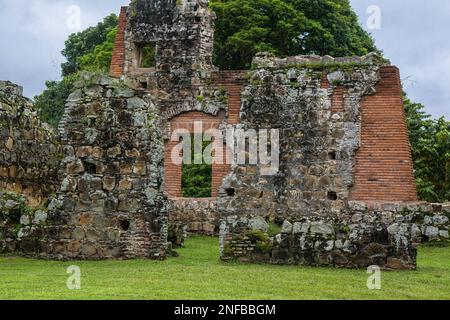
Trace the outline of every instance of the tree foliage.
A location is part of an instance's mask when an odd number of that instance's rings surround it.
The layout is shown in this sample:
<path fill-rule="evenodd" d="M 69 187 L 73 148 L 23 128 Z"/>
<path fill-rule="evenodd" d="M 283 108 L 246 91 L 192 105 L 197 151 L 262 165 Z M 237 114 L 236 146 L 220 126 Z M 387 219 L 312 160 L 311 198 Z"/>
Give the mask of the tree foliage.
<path fill-rule="evenodd" d="M 36 107 L 42 120 L 56 127 L 63 114 L 65 105 L 67 98 L 73 90 L 73 83 L 77 80 L 79 72 L 83 70 L 103 73 L 108 71 L 111 62 L 115 36 L 117 29 L 117 16 L 113 14 L 106 18 L 95 27 L 91 27 L 79 33 L 71 34 L 65 44 L 65 48 L 61 53 L 66 57 L 67 61 L 61 65 L 63 77 L 61 81 L 47 81 L 45 90 L 39 95 L 34 98 Z"/>
<path fill-rule="evenodd" d="M 68 38 L 65 43 L 65 47 L 61 54 L 68 60 L 61 65 L 63 77 L 76 73 L 82 69 L 83 57 L 89 54 L 91 57 L 85 59 L 84 67 L 86 67 L 86 62 L 90 61 L 95 63 L 102 62 L 101 66 L 104 66 L 105 60 L 106 59 L 100 58 L 100 52 L 96 55 L 99 60 L 95 61 L 92 56 L 95 50 L 100 51 L 104 53 L 108 51 L 112 53 L 112 46 L 108 46 L 111 42 L 111 36 L 113 31 L 117 26 L 118 18 L 114 13 L 105 18 L 99 23 L 95 27 L 91 27 L 81 32 L 72 34 Z M 108 44 L 100 48 L 98 47 L 106 42 Z"/>
<path fill-rule="evenodd" d="M 47 89 L 44 90 L 40 95 L 35 97 L 35 106 L 38 111 L 40 118 L 44 121 L 55 127 L 56 127 L 63 114 L 65 105 L 67 98 L 73 90 L 73 84 L 77 76 L 72 75 L 64 78 L 60 81 L 47 81 L 46 84 Z"/>
<path fill-rule="evenodd" d="M 216 22 L 214 63 L 222 69 L 248 69 L 255 54 L 261 51 L 268 51 L 280 56 L 285 56 L 303 54 L 312 54 L 341 56 L 352 55 L 363 55 L 376 50 L 373 40 L 368 33 L 364 31 L 358 23 L 358 19 L 351 7 L 348 0 L 212 0 L 209 5 L 215 12 L 218 18 Z"/>
<path fill-rule="evenodd" d="M 95 47 L 92 51 L 87 53 L 79 58 L 79 69 L 82 70 L 107 73 L 109 69 L 111 62 L 112 58 L 112 54 L 114 47 L 115 38 L 117 30 L 117 27 L 110 30 L 105 41 Z"/>
<path fill-rule="evenodd" d="M 437 119 L 432 119 L 424 110 L 424 105 L 412 102 L 407 98 L 405 98 L 405 108 L 414 164 L 414 168 L 417 186 L 420 199 L 431 202 L 441 202 L 450 201 L 450 123 L 443 118 Z"/>
<path fill-rule="evenodd" d="M 183 141 L 183 143 L 190 143 L 191 151 L 191 164 L 183 163 L 182 168 L 182 196 L 186 198 L 204 198 L 211 197 L 212 193 L 212 165 L 206 163 L 203 157 L 205 150 L 211 143 L 210 141 L 203 141 L 201 136 L 197 139 L 202 142 L 201 153 L 195 153 L 195 135 L 192 135 L 190 141 Z"/>

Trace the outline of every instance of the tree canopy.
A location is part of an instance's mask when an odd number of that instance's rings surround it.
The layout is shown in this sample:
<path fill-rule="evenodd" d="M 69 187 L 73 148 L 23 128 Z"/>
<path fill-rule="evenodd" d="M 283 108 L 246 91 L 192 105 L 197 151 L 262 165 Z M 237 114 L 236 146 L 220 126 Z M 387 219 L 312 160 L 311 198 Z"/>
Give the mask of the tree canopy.
<path fill-rule="evenodd" d="M 65 77 L 60 81 L 46 81 L 46 89 L 39 95 L 35 97 L 35 106 L 39 113 L 40 119 L 55 127 L 56 127 L 64 112 L 64 108 L 67 99 L 73 90 L 73 84 L 77 76 L 72 75 Z"/>
<path fill-rule="evenodd" d="M 444 118 L 434 119 L 424 111 L 424 105 L 412 102 L 407 98 L 405 98 L 405 108 L 414 164 L 416 183 L 420 199 L 432 202 L 441 202 L 450 201 L 450 122 L 445 120 Z"/>
<path fill-rule="evenodd" d="M 107 17 L 95 27 L 91 27 L 79 33 L 71 34 L 65 44 L 65 49 L 61 52 L 68 60 L 61 65 L 63 79 L 60 81 L 47 81 L 45 90 L 39 95 L 35 97 L 35 105 L 39 113 L 42 120 L 56 127 L 63 114 L 64 108 L 67 98 L 73 90 L 73 84 L 76 80 L 79 72 L 84 70 L 96 72 L 107 72 L 110 66 L 114 44 L 115 35 L 117 30 L 117 16 L 113 14 Z"/>
<path fill-rule="evenodd" d="M 261 51 L 268 51 L 280 56 L 304 54 L 332 55 L 336 56 L 361 55 L 377 50 L 370 35 L 362 29 L 358 22 L 358 18 L 352 9 L 348 0 L 210 0 L 210 6 L 217 16 L 215 35 L 215 42 L 214 63 L 222 69 L 248 69 L 255 54 Z"/>
<path fill-rule="evenodd" d="M 118 18 L 114 13 L 104 18 L 102 22 L 98 23 L 95 27 L 91 27 L 81 32 L 72 34 L 68 38 L 65 43 L 65 48 L 63 49 L 62 54 L 68 61 L 61 65 L 62 73 L 63 77 L 71 75 L 81 70 L 82 69 L 83 57 L 87 55 L 92 57 L 84 59 L 84 67 L 86 67 L 87 62 L 98 63 L 92 56 L 95 50 L 101 51 L 106 55 L 107 51 L 112 52 L 113 46 L 110 46 L 112 34 L 115 32 L 118 22 Z M 103 63 L 102 67 L 104 67 L 105 59 L 99 58 Z M 99 51 L 96 55 L 100 55 Z"/>

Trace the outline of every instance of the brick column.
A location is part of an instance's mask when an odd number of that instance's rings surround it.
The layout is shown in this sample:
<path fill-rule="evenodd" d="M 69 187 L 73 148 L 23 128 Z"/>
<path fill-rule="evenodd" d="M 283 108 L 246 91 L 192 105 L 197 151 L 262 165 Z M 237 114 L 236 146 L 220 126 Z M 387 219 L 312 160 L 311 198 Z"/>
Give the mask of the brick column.
<path fill-rule="evenodd" d="M 120 77 L 124 74 L 125 54 L 125 41 L 124 39 L 125 35 L 125 31 L 127 20 L 126 15 L 127 11 L 127 7 L 121 7 L 120 16 L 119 15 L 118 25 L 115 42 L 110 69 L 110 75 L 116 77 Z"/>
<path fill-rule="evenodd" d="M 351 193 L 351 200 L 378 201 L 417 201 L 417 194 L 413 172 L 413 167 L 411 151 L 405 117 L 399 69 L 393 66 L 381 67 L 380 74 L 381 80 L 377 87 L 377 91 L 375 95 L 365 97 L 362 102 L 361 109 L 362 116 L 361 147 L 356 154 L 355 183 Z"/>

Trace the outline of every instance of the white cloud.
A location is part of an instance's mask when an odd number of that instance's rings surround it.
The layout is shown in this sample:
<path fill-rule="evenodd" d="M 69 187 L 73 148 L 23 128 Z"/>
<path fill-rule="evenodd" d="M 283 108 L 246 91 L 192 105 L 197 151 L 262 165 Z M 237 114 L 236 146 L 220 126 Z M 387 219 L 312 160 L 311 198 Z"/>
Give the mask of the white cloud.
<path fill-rule="evenodd" d="M 381 9 L 381 29 L 373 32 L 377 45 L 393 63 L 400 68 L 405 90 L 414 101 L 423 103 L 426 107 L 426 111 L 436 117 L 444 115 L 450 120 L 450 91 L 447 84 L 450 83 L 450 43 L 448 33 L 450 29 L 450 19 L 447 18 L 450 11 L 450 1 L 429 0 L 425 2 L 421 0 L 398 1 L 386 0 L 350 0 L 360 17 L 361 23 L 366 20 L 366 8 L 371 5 L 378 5 Z"/>
<path fill-rule="evenodd" d="M 72 31 L 67 27 L 67 8 L 71 5 L 78 5 L 81 9 L 81 21 L 83 29 L 96 24 L 104 17 L 111 13 L 118 13 L 121 5 L 126 5 L 129 0 L 103 0 L 99 1 L 75 0 L 0 0 L 0 28 L 2 32 L 0 39 L 0 50 L 1 54 L 0 65 L 0 79 L 7 79 L 24 86 L 24 91 L 27 96 L 33 97 L 44 89 L 46 80 L 55 80 L 60 78 L 60 65 L 64 60 L 60 53 L 64 46 L 64 42 Z"/>
<path fill-rule="evenodd" d="M 450 119 L 450 92 L 449 88 L 450 78 L 450 43 L 448 33 L 450 22 L 448 15 L 450 11 L 450 1 L 434 0 L 425 1 L 421 0 L 398 1 L 386 0 L 350 0 L 360 17 L 361 24 L 365 24 L 368 17 L 367 8 L 372 5 L 379 6 L 381 10 L 381 29 L 372 31 L 378 47 L 400 68 L 405 84 L 405 89 L 411 98 L 426 105 L 427 111 L 435 116 L 445 115 Z M 60 53 L 64 46 L 64 42 L 71 31 L 67 27 L 67 6 L 78 5 L 81 9 L 81 20 L 83 28 L 93 25 L 112 12 L 118 13 L 121 5 L 128 5 L 128 0 L 0 0 L 0 29 L 2 33 L 0 40 L 0 79 L 7 79 L 23 85 L 27 96 L 33 96 L 41 92 L 44 87 L 45 80 L 59 78 L 60 74 L 59 64 L 64 60 Z"/>

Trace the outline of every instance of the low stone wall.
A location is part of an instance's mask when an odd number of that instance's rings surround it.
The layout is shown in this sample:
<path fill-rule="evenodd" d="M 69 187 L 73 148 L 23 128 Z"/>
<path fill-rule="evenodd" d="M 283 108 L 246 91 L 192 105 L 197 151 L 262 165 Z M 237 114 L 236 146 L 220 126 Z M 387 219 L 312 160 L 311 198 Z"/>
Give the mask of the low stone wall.
<path fill-rule="evenodd" d="M 212 198 L 191 199 L 173 198 L 169 207 L 169 224 L 172 225 L 183 224 L 187 226 L 187 232 L 191 233 L 211 235 L 218 234 L 218 228 L 220 219 L 217 208 L 216 199 Z"/>
<path fill-rule="evenodd" d="M 230 216 L 221 222 L 220 233 L 221 260 L 236 260 L 246 262 L 259 262 L 277 264 L 297 264 L 301 265 L 347 267 L 352 268 L 374 265 L 387 269 L 416 269 L 416 245 L 420 242 L 449 242 L 449 230 L 450 204 L 367 204 L 353 201 L 346 210 L 337 215 L 319 216 L 311 215 L 283 221 L 279 229 L 268 223 L 262 217 L 244 217 Z"/>
<path fill-rule="evenodd" d="M 48 213 L 46 209 L 34 209 L 27 206 L 25 197 L 21 195 L 9 192 L 0 192 L 0 253 L 21 253 L 34 252 L 39 243 L 39 232 L 36 232 L 44 227 L 47 221 Z M 35 236 L 30 236 L 33 232 Z"/>

